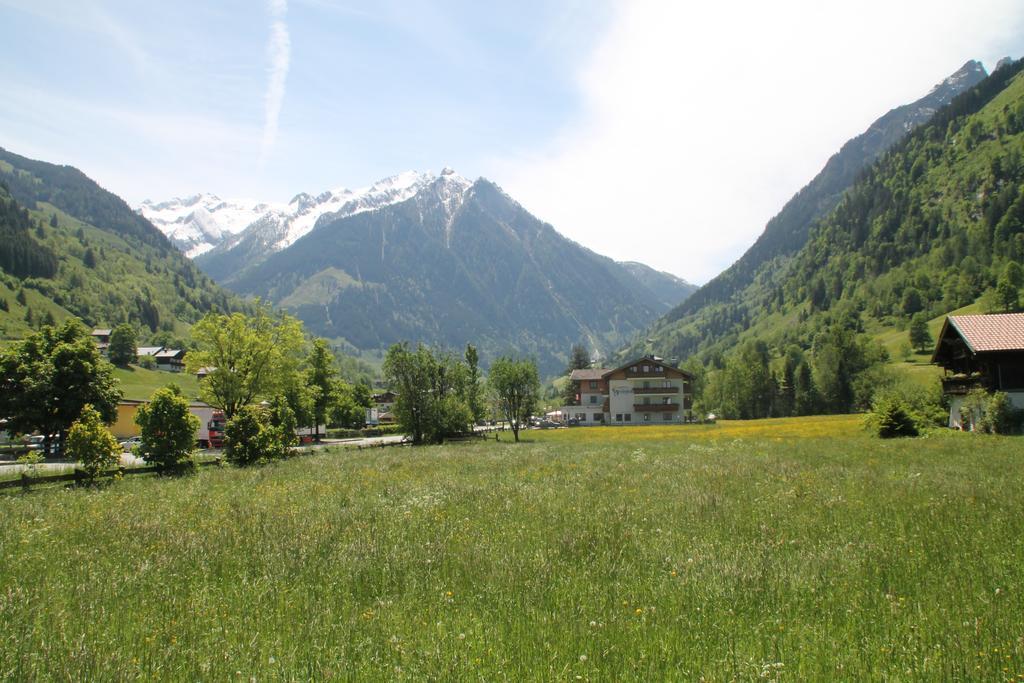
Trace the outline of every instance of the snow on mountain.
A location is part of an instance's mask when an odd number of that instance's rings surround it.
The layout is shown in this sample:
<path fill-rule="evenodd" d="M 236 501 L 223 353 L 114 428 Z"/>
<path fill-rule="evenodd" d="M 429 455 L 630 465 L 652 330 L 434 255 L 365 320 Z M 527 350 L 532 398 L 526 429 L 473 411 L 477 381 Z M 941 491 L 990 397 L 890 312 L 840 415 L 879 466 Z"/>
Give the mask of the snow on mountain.
<path fill-rule="evenodd" d="M 215 195 L 205 194 L 158 203 L 147 200 L 137 210 L 170 238 L 190 259 L 210 251 L 227 252 L 243 243 L 258 244 L 257 250 L 269 253 L 286 248 L 313 230 L 322 219 L 334 220 L 404 201 L 431 187 L 437 193 L 450 217 L 457 210 L 472 182 L 446 167 L 439 175 L 407 171 L 381 180 L 367 187 L 354 190 L 343 188 L 323 192 L 315 196 L 305 193 L 298 194 L 286 204 L 279 204 L 241 200 L 222 200 Z"/>
<path fill-rule="evenodd" d="M 258 219 L 270 211 L 279 210 L 284 207 L 250 200 L 223 200 L 216 195 L 206 193 L 184 198 L 177 198 L 157 203 L 146 199 L 136 211 L 151 222 L 191 259 L 212 249 L 230 236 L 241 232 Z"/>

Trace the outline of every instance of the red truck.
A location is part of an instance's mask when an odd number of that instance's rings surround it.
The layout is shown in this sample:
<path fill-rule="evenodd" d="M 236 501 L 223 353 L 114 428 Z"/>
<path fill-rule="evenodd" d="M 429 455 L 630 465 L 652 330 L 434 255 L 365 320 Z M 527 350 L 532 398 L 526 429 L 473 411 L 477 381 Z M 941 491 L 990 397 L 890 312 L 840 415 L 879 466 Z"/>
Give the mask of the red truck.
<path fill-rule="evenodd" d="M 207 439 L 209 448 L 224 448 L 225 428 L 226 422 L 223 411 L 218 410 L 214 410 L 210 419 L 207 424 L 208 435 Z"/>

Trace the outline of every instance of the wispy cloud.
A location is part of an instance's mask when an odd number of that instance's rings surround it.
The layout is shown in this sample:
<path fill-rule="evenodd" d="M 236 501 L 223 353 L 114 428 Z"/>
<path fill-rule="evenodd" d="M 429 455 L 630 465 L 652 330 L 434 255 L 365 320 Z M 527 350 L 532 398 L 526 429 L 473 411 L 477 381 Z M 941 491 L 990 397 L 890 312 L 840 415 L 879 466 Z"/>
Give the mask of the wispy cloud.
<path fill-rule="evenodd" d="M 264 166 L 276 141 L 278 130 L 280 113 L 285 94 L 285 87 L 290 61 L 290 38 L 285 18 L 287 10 L 287 0 L 270 0 L 269 11 L 271 20 L 270 33 L 267 45 L 267 53 L 269 64 L 268 72 L 269 78 L 264 100 L 265 112 L 263 133 L 259 161 L 260 167 Z"/>
<path fill-rule="evenodd" d="M 813 177 L 833 152 L 890 108 L 914 100 L 970 58 L 982 58 L 990 69 L 1024 22 L 1020 0 L 978 0 L 974 3 L 868 0 L 857 3 L 815 3 L 804 0 L 777 0 L 768 4 L 731 0 L 714 3 L 683 3 L 660 0 L 633 0 L 620 4 L 611 24 L 579 75 L 580 111 L 548 145 L 524 149 L 521 157 L 497 161 L 488 170 L 514 197 L 565 234 L 615 258 L 638 260 L 702 283 L 744 252 L 789 197 Z"/>

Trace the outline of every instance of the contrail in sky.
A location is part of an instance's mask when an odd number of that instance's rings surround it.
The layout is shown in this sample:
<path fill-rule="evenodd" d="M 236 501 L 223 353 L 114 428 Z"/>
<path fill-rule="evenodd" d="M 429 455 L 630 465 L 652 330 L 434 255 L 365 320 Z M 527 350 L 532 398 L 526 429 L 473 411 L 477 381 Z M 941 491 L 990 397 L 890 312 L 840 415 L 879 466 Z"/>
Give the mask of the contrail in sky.
<path fill-rule="evenodd" d="M 277 137 L 279 117 L 285 93 L 285 84 L 290 61 L 290 38 L 285 20 L 287 9 L 287 0 L 269 0 L 269 11 L 271 19 L 270 34 L 267 46 L 267 54 L 269 61 L 269 79 L 265 96 L 265 119 L 259 161 L 260 167 L 264 166 Z"/>

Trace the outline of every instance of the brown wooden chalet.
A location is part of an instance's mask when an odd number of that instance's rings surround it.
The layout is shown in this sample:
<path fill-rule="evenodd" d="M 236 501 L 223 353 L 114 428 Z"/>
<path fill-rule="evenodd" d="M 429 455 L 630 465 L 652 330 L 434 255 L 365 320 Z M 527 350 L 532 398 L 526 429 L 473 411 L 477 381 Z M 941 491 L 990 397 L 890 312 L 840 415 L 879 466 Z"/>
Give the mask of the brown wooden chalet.
<path fill-rule="evenodd" d="M 931 361 L 944 368 L 943 391 L 950 396 L 951 409 L 950 426 L 961 427 L 959 413 L 963 398 L 972 389 L 979 388 L 989 392 L 1002 391 L 1009 394 L 1011 401 L 1019 407 L 1024 406 L 1024 313 L 949 316 L 944 323 Z"/>
<path fill-rule="evenodd" d="M 950 316 L 945 321 L 931 361 L 945 368 L 944 389 L 949 393 L 965 393 L 976 386 L 992 391 L 1024 391 L 1024 313 Z"/>

